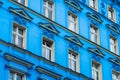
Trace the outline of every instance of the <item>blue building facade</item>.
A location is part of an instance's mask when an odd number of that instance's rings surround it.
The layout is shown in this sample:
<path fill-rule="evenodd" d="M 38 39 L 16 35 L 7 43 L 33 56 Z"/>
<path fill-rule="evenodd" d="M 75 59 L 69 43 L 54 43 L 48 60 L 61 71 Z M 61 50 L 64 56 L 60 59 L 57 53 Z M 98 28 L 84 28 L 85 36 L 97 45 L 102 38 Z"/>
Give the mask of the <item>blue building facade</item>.
<path fill-rule="evenodd" d="M 0 0 L 0 71 L 1 75 L 0 76 L 1 80 L 120 80 L 120 22 L 120 0 L 63 0 Z"/>

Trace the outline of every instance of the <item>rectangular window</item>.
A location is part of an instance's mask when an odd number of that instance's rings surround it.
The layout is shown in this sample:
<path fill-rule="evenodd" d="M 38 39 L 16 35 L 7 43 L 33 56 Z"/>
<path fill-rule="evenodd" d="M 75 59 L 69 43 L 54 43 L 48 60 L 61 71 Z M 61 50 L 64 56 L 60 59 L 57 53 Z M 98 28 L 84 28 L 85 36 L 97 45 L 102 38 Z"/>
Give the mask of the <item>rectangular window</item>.
<path fill-rule="evenodd" d="M 116 49 L 118 49 L 117 40 L 115 37 L 111 36 L 110 37 L 110 51 L 114 52 L 112 53 L 117 53 L 118 50 Z"/>
<path fill-rule="evenodd" d="M 90 31 L 91 37 L 91 41 L 92 41 L 99 44 L 99 35 L 98 28 L 92 25 L 91 24 Z"/>
<path fill-rule="evenodd" d="M 69 12 L 68 15 L 68 23 L 69 29 L 77 33 L 78 33 L 78 23 L 77 16 Z"/>
<path fill-rule="evenodd" d="M 97 8 L 98 5 L 97 0 L 89 0 L 89 6 L 93 9 L 97 11 L 98 7 Z"/>
<path fill-rule="evenodd" d="M 25 28 L 24 28 L 21 26 L 15 23 L 13 23 L 12 37 L 12 43 L 22 48 L 25 48 Z"/>
<path fill-rule="evenodd" d="M 28 0 L 13 0 L 23 5 L 27 6 Z"/>
<path fill-rule="evenodd" d="M 69 55 L 68 53 L 69 59 L 69 68 L 73 70 L 74 71 L 78 71 L 79 65 L 78 67 L 79 63 L 78 65 L 79 59 L 78 58 L 78 54 L 70 50 L 69 51 Z"/>
<path fill-rule="evenodd" d="M 53 20 L 54 16 L 54 3 L 49 0 L 44 0 L 44 16 L 52 20 Z"/>
<path fill-rule="evenodd" d="M 55 60 L 52 58 L 54 58 L 53 51 L 53 42 L 52 41 L 45 38 L 43 38 L 42 49 L 42 53 L 43 57 L 51 61 Z"/>
<path fill-rule="evenodd" d="M 10 71 L 10 75 L 9 80 L 26 80 L 26 78 L 24 74 L 14 71 Z"/>
<path fill-rule="evenodd" d="M 115 15 L 115 11 L 112 7 L 108 6 L 108 18 L 113 21 L 115 22 L 115 18 L 116 16 Z"/>
<path fill-rule="evenodd" d="M 95 80 L 101 80 L 101 65 L 98 63 L 94 61 L 92 61 L 92 78 Z"/>
<path fill-rule="evenodd" d="M 112 80 L 120 80 L 120 73 L 116 72 L 117 71 L 112 71 Z"/>

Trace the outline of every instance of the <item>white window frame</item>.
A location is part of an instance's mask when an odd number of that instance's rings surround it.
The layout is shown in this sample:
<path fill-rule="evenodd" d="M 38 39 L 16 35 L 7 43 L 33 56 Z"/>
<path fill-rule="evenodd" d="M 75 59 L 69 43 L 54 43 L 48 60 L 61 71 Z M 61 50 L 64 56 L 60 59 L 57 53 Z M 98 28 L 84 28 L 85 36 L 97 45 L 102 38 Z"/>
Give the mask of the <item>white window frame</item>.
<path fill-rule="evenodd" d="M 98 0 L 94 0 L 93 2 L 93 0 L 89 0 L 89 4 L 90 8 L 94 9 L 94 10 L 98 11 Z"/>
<path fill-rule="evenodd" d="M 25 6 L 28 6 L 28 0 L 25 0 L 25 4 L 22 4 L 21 1 L 22 0 L 13 0 L 15 1 Z"/>
<path fill-rule="evenodd" d="M 17 80 L 17 75 L 18 75 L 22 76 L 22 80 L 26 80 L 26 75 L 23 73 L 18 71 L 10 70 L 9 80 L 12 80 L 10 78 L 11 76 L 11 72 L 13 74 L 14 78 L 13 80 Z"/>
<path fill-rule="evenodd" d="M 77 15 L 74 14 L 70 12 L 68 12 L 68 28 L 74 32 L 78 33 L 79 30 L 78 25 L 78 19 Z M 74 26 L 70 26 L 71 22 Z M 74 21 L 73 22 L 73 20 L 74 20 Z"/>
<path fill-rule="evenodd" d="M 108 19 L 109 19 L 114 22 L 116 22 L 116 13 L 115 9 L 110 6 L 108 6 Z M 112 11 L 114 12 L 110 12 L 109 8 L 110 9 L 114 10 Z"/>
<path fill-rule="evenodd" d="M 97 27 L 91 24 L 90 27 L 90 37 L 91 41 L 95 43 L 100 44 L 99 29 Z M 96 41 L 94 41 L 95 38 Z M 93 38 L 94 38 L 94 39 L 93 40 Z"/>
<path fill-rule="evenodd" d="M 54 42 L 51 40 L 44 37 L 43 38 L 43 43 L 45 40 L 45 44 L 42 43 L 42 56 L 48 60 L 53 61 L 54 61 Z M 47 43 L 47 42 L 51 44 L 51 47 L 48 47 L 46 43 Z M 47 50 L 50 50 L 51 52 L 50 57 L 49 54 L 47 52 Z M 43 53 L 43 47 L 45 48 L 45 52 L 47 53 Z M 49 58 L 50 58 L 50 59 L 49 60 Z"/>
<path fill-rule="evenodd" d="M 12 32 L 12 43 L 19 47 L 24 48 L 25 50 L 26 46 L 26 28 L 25 28 L 22 26 L 16 23 L 13 23 Z M 18 39 L 18 37 L 22 37 L 23 39 L 23 41 L 22 46 L 17 45 L 19 44 Z M 23 30 L 23 35 L 19 34 L 18 30 L 20 29 Z M 13 41 L 13 35 L 17 36 L 15 38 L 15 44 Z M 14 28 L 13 29 L 14 25 L 16 28 L 16 32 L 13 30 Z"/>
<path fill-rule="evenodd" d="M 54 3 L 49 0 L 44 0 L 43 8 L 44 14 L 44 16 L 50 19 L 48 16 L 50 14 L 48 14 L 48 10 L 52 11 L 52 18 L 51 16 L 52 19 L 50 20 L 54 20 Z M 49 3 L 52 7 L 51 9 L 48 5 Z M 45 8 L 47 11 L 47 12 L 45 12 Z"/>
<path fill-rule="evenodd" d="M 101 69 L 102 69 L 101 64 L 99 64 L 99 63 L 93 60 L 92 62 L 92 79 L 94 79 L 94 80 L 102 80 L 102 70 Z M 98 77 L 97 74 L 95 74 L 97 72 L 98 73 Z M 93 65 L 96 65 L 93 67 Z M 96 68 L 96 67 L 98 67 Z M 98 69 L 97 69 L 98 68 Z M 95 78 L 96 77 L 96 78 Z"/>
<path fill-rule="evenodd" d="M 120 72 L 117 72 L 118 71 L 112 70 L 112 80 L 120 80 Z M 113 74 L 113 73 L 115 73 Z M 117 78 L 119 78 L 117 79 Z M 118 76 L 118 77 L 117 76 Z"/>
<path fill-rule="evenodd" d="M 110 51 L 118 55 L 118 42 L 117 38 L 113 37 L 115 36 L 110 35 Z M 111 39 L 112 39 L 112 40 L 111 41 Z"/>
<path fill-rule="evenodd" d="M 79 72 L 80 72 L 80 67 L 79 69 L 80 64 L 78 63 L 80 63 L 79 58 L 79 54 L 71 50 L 69 50 L 68 57 L 68 67 L 74 71 Z M 72 64 L 71 61 L 73 61 L 77 64 L 75 65 L 70 65 Z M 77 58 L 75 59 L 74 57 L 73 59 L 73 55 Z"/>

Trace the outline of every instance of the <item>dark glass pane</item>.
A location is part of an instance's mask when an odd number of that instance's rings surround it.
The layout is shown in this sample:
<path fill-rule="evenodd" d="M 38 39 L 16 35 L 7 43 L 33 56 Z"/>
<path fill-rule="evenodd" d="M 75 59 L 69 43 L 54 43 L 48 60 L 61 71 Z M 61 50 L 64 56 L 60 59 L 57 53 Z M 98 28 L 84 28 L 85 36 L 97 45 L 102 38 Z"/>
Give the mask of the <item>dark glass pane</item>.
<path fill-rule="evenodd" d="M 23 31 L 24 30 L 20 29 L 18 31 L 19 34 L 23 35 Z"/>
<path fill-rule="evenodd" d="M 17 75 L 17 80 L 22 80 L 22 75 Z"/>
<path fill-rule="evenodd" d="M 20 0 L 20 3 L 24 5 L 25 5 L 25 0 Z"/>
<path fill-rule="evenodd" d="M 48 10 L 48 18 L 51 19 L 52 19 L 52 11 L 50 10 Z"/>
<path fill-rule="evenodd" d="M 12 73 L 10 73 L 10 80 L 14 80 L 14 74 Z"/>
<path fill-rule="evenodd" d="M 15 43 L 16 39 L 15 41 L 16 37 L 13 33 L 12 43 L 15 44 Z"/>
<path fill-rule="evenodd" d="M 18 45 L 19 47 L 23 47 L 23 38 L 19 36 L 18 37 Z"/>
<path fill-rule="evenodd" d="M 17 31 L 17 27 L 15 26 L 13 26 L 13 31 L 16 32 Z"/>

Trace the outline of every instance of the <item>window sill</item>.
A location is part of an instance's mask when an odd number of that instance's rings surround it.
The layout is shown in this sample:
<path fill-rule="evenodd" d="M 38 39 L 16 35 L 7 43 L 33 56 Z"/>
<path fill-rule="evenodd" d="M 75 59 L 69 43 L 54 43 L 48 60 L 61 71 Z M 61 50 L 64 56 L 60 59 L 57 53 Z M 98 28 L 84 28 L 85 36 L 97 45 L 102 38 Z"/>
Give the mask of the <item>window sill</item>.
<path fill-rule="evenodd" d="M 112 19 L 108 17 L 108 19 L 116 23 L 116 20 L 114 19 Z"/>
<path fill-rule="evenodd" d="M 14 2 L 23 6 L 28 7 L 28 5 L 26 4 L 24 5 L 14 0 L 9 0 L 13 2 Z"/>
<path fill-rule="evenodd" d="M 98 11 L 99 10 L 94 7 L 90 6 L 90 8 L 98 12 Z"/>

